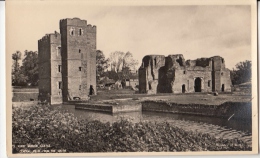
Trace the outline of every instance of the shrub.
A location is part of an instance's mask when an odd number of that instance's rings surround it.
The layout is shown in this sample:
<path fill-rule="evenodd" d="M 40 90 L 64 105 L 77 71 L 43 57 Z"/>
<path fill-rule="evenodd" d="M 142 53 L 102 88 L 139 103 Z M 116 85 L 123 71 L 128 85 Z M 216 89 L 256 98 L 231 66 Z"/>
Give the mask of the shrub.
<path fill-rule="evenodd" d="M 143 122 L 133 123 L 129 120 L 123 119 L 113 123 L 103 123 L 99 121 L 91 121 L 79 119 L 72 114 L 67 112 L 61 112 L 58 110 L 54 110 L 49 106 L 36 105 L 34 106 L 23 108 L 13 108 L 12 119 L 12 133 L 13 153 L 17 153 L 25 149 L 30 150 L 31 153 L 35 149 L 39 149 L 41 153 L 45 150 L 57 150 L 61 149 L 65 152 L 131 152 L 144 151 L 149 152 L 154 151 L 158 152 L 177 151 L 229 151 L 252 150 L 252 148 L 242 141 L 238 139 L 218 139 L 208 134 L 199 133 L 190 131 L 186 131 L 181 128 L 176 127 L 166 122 L 159 123 L 147 122 Z M 27 146 L 23 148 L 18 147 L 23 144 L 25 145 L 29 144 L 36 145 L 47 144 L 47 146 L 38 148 L 28 148 Z"/>

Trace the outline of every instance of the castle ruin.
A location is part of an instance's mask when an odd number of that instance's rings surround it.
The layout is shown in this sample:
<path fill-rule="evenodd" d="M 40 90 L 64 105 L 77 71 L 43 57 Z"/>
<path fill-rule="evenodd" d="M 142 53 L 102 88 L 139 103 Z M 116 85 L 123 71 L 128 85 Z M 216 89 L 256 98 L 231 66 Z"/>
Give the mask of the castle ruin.
<path fill-rule="evenodd" d="M 141 67 L 139 69 L 139 93 L 146 93 L 150 94 L 163 93 L 182 93 L 205 92 L 231 92 L 231 82 L 230 73 L 229 69 L 225 68 L 225 62 L 223 58 L 219 56 L 216 56 L 208 58 L 202 58 L 194 60 L 185 60 L 182 54 L 177 54 L 173 55 L 170 55 L 166 57 L 162 55 L 148 55 L 143 58 Z"/>
<path fill-rule="evenodd" d="M 39 67 L 39 101 L 46 101 L 52 104 L 57 104 L 71 100 L 87 100 L 89 95 L 96 95 L 96 26 L 88 25 L 86 20 L 82 20 L 78 18 L 74 18 L 72 19 L 64 19 L 60 20 L 60 34 L 56 32 L 52 34 L 48 34 L 38 41 Z"/>

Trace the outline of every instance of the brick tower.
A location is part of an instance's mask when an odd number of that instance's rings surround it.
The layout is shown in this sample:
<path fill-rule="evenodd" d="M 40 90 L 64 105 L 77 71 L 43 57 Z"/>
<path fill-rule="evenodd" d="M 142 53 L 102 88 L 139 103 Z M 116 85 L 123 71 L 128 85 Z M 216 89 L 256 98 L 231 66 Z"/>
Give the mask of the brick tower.
<path fill-rule="evenodd" d="M 62 63 L 62 80 L 63 84 L 62 91 L 63 101 L 73 100 L 78 99 L 84 100 L 88 98 L 88 95 L 92 95 L 96 94 L 96 26 L 88 25 L 86 20 L 81 20 L 78 18 L 74 18 L 72 19 L 64 19 L 60 20 L 61 45 Z"/>

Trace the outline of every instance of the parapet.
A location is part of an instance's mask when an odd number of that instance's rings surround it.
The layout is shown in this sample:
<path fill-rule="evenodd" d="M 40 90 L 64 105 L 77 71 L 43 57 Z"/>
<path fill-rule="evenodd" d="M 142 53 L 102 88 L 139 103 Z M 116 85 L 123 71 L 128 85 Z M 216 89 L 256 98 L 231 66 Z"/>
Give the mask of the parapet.
<path fill-rule="evenodd" d="M 87 31 L 90 32 L 96 32 L 96 26 L 94 24 L 93 26 L 90 24 L 88 24 L 87 27 Z"/>
<path fill-rule="evenodd" d="M 67 25 L 71 26 L 75 26 L 86 27 L 87 25 L 87 21 L 86 20 L 82 20 L 78 18 L 74 17 L 76 18 L 74 18 L 70 19 L 72 18 L 61 19 L 60 22 L 60 26 L 69 26 Z"/>
<path fill-rule="evenodd" d="M 56 31 L 53 33 L 47 34 L 44 36 L 39 40 L 37 41 L 40 43 L 45 42 L 56 43 L 60 43 L 61 35 L 57 32 Z"/>

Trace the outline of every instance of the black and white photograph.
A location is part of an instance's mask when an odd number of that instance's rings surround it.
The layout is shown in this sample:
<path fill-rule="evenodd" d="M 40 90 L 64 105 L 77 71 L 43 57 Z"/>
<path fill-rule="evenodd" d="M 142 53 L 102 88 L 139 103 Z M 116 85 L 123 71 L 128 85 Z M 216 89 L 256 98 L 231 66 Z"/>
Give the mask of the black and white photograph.
<path fill-rule="evenodd" d="M 257 48 L 257 5 L 255 0 L 221 1 L 173 1 L 144 1 L 120 1 L 116 0 L 106 1 L 101 0 L 93 1 L 68 0 L 63 2 L 56 0 L 6 0 L 6 68 L 7 152 L 9 157 L 28 156 L 123 156 L 144 155 L 148 156 L 163 155 L 193 155 L 258 154 L 258 137 Z"/>

